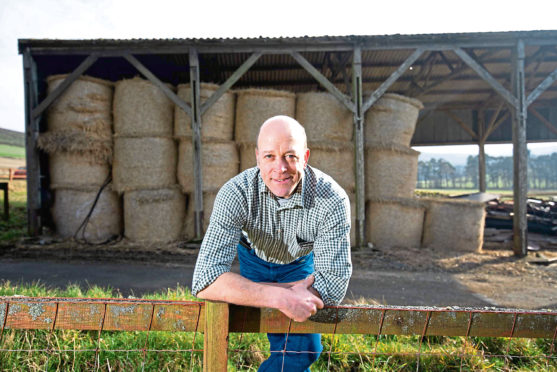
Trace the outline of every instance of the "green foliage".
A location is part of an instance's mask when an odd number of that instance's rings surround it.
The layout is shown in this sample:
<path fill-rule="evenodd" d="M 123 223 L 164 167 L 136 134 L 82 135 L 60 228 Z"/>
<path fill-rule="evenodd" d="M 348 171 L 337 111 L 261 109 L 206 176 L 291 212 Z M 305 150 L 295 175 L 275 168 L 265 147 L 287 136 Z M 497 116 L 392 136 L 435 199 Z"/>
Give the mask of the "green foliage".
<path fill-rule="evenodd" d="M 24 133 L 10 130 L 6 129 L 0 128 L 0 144 L 10 145 L 11 146 L 20 147 L 25 148 L 25 137 Z"/>

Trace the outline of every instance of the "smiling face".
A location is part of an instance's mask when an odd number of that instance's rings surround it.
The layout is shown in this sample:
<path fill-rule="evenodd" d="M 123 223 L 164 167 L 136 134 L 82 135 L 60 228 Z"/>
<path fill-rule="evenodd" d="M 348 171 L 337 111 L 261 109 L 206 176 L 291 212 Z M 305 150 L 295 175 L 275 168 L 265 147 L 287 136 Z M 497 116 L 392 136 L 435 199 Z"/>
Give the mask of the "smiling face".
<path fill-rule="evenodd" d="M 309 149 L 307 149 L 305 132 L 300 124 L 293 119 L 285 116 L 278 116 L 267 120 L 262 126 L 258 138 L 258 143 L 256 151 L 257 164 L 260 170 L 263 181 L 269 190 L 277 197 L 288 198 L 292 195 L 302 177 L 302 173 L 307 164 L 309 157 Z"/>

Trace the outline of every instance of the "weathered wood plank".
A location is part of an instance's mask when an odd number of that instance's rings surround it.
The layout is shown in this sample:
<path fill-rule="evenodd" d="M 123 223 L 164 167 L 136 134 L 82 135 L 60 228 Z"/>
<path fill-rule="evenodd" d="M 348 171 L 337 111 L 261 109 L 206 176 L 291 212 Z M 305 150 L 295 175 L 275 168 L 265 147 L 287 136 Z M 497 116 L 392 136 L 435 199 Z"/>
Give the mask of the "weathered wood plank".
<path fill-rule="evenodd" d="M 229 314 L 229 305 L 226 303 L 219 303 L 207 301 L 205 305 L 206 316 L 205 321 L 204 351 L 203 358 L 203 370 L 208 372 L 223 371 L 227 371 L 228 355 Z"/>
<path fill-rule="evenodd" d="M 366 243 L 365 230 L 365 171 L 364 148 L 365 139 L 364 128 L 365 113 L 363 109 L 363 90 L 361 61 L 361 49 L 356 47 L 353 54 L 352 75 L 352 93 L 354 104 L 353 118 L 354 132 L 355 177 L 356 183 L 356 227 L 352 227 L 356 229 L 356 246 L 363 247 Z"/>
<path fill-rule="evenodd" d="M 557 69 L 556 69 L 548 76 L 529 94 L 526 100 L 526 106 L 530 105 L 546 90 L 557 80 Z"/>

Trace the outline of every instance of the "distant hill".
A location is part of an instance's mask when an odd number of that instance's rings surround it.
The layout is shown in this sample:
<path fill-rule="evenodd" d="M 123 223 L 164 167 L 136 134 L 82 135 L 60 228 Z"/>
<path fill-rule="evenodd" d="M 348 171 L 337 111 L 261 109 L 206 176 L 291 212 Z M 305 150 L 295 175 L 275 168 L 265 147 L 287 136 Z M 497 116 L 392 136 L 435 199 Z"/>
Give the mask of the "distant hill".
<path fill-rule="evenodd" d="M 6 129 L 0 128 L 0 144 L 2 144 L 19 147 L 25 147 L 25 137 L 24 133 L 19 132 Z"/>

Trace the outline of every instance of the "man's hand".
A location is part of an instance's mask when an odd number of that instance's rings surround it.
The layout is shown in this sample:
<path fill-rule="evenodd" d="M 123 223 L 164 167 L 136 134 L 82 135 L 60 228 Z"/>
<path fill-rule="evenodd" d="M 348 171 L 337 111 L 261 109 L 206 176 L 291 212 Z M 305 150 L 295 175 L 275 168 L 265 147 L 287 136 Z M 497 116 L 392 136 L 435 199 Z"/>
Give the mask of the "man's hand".
<path fill-rule="evenodd" d="M 287 316 L 297 322 L 302 322 L 306 320 L 317 312 L 317 309 L 322 309 L 324 305 L 323 301 L 313 293 L 315 292 L 311 286 L 314 282 L 315 278 L 312 274 L 305 279 L 286 289 L 285 295 L 283 298 L 282 304 L 277 308 Z"/>

